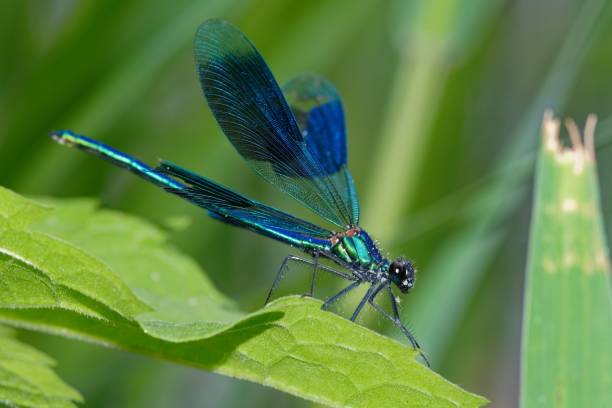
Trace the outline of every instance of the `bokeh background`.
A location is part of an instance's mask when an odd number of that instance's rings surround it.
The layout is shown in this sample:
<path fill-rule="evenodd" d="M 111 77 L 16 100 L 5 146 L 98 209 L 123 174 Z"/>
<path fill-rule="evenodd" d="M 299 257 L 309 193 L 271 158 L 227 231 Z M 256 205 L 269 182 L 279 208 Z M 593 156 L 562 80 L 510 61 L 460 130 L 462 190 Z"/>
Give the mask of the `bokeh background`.
<path fill-rule="evenodd" d="M 265 202 L 316 220 L 255 176 L 226 142 L 202 98 L 193 65 L 192 42 L 197 25 L 207 18 L 222 17 L 240 27 L 258 47 L 281 84 L 303 71 L 320 73 L 335 83 L 344 100 L 349 136 L 349 156 L 362 207 L 362 223 L 390 254 L 404 254 L 414 259 L 419 269 L 417 287 L 402 303 L 404 320 L 413 328 L 437 370 L 451 380 L 494 401 L 494 406 L 517 405 L 523 280 L 526 259 L 534 154 L 539 142 L 539 124 L 544 108 L 553 108 L 558 116 L 572 116 L 581 124 L 589 111 L 599 114 L 598 149 L 604 216 L 611 210 L 612 149 L 605 147 L 612 135 L 612 51 L 612 5 L 607 0 L 342 1 L 149 0 L 89 1 L 68 0 L 46 1 L 0 0 L 0 184 L 25 195 L 65 197 L 88 196 L 99 198 L 104 206 L 135 214 L 164 226 L 184 224 L 184 228 L 172 229 L 172 244 L 197 259 L 219 288 L 250 312 L 260 307 L 275 271 L 288 249 L 282 245 L 215 222 L 199 210 L 95 158 L 54 145 L 45 135 L 52 129 L 69 128 L 104 141 L 151 163 L 162 156 Z M 166 407 L 171 406 L 262 407 L 311 406 L 307 402 L 261 386 L 125 353 L 44 335 L 22 332 L 19 336 L 57 359 L 59 376 L 81 391 L 90 407 Z M 304 291 L 301 280 L 287 277 L 290 292 Z M 386 330 L 373 316 L 368 321 Z"/>

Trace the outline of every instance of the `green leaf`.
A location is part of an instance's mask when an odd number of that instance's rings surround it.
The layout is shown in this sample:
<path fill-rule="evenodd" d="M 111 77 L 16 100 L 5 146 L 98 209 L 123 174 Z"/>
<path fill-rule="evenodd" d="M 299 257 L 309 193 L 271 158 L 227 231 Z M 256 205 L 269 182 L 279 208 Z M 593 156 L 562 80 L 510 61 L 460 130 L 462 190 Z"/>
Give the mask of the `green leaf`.
<path fill-rule="evenodd" d="M 48 214 L 49 223 L 57 222 L 51 210 L 45 211 L 45 207 L 34 203 L 6 190 L 1 189 L 0 230 L 0 262 L 5 266 L 2 270 L 2 280 L 0 284 L 4 289 L 0 295 L 0 307 L 60 307 L 100 319 L 111 319 L 105 314 L 114 313 L 128 319 L 132 316 L 150 309 L 136 298 L 125 284 L 101 261 L 71 245 L 66 242 L 42 232 L 25 228 L 35 218 L 32 214 Z"/>
<path fill-rule="evenodd" d="M 331 313 L 320 310 L 321 301 L 296 297 L 283 298 L 250 315 L 242 314 L 229 299 L 218 292 L 195 263 L 167 244 L 165 235 L 161 230 L 134 217 L 107 210 L 98 210 L 90 200 L 52 201 L 46 208 L 0 188 L 0 214 L 20 214 L 20 208 L 41 208 L 35 221 L 30 224 L 0 217 L 0 281 L 8 295 L 0 295 L 0 321 L 14 325 L 87 340 L 253 381 L 331 406 L 482 406 L 487 400 L 463 390 L 447 381 L 415 360 L 416 351 Z"/>
<path fill-rule="evenodd" d="M 414 360 L 416 354 L 412 349 L 362 327 L 334 314 L 320 311 L 321 301 L 294 296 L 279 299 L 264 309 L 266 313 L 256 314 L 242 320 L 231 329 L 198 341 L 172 343 L 151 337 L 131 327 L 118 324 L 112 326 L 84 318 L 76 313 L 44 310 L 0 310 L 0 320 L 15 325 L 84 339 L 153 356 L 260 383 L 331 406 L 378 407 L 446 406 L 475 407 L 484 405 L 487 400 L 462 390 Z"/>
<path fill-rule="evenodd" d="M 91 200 L 72 200 L 57 207 L 53 213 L 34 224 L 35 229 L 78 244 L 79 248 L 101 260 L 113 271 L 118 274 L 132 292 L 153 310 L 132 315 L 145 331 L 157 337 L 172 341 L 187 341 L 205 337 L 245 316 L 236 309 L 235 305 L 216 290 L 198 266 L 190 259 L 165 244 L 165 236 L 162 231 L 131 216 L 108 210 L 96 210 L 96 204 Z"/>
<path fill-rule="evenodd" d="M 83 402 L 82 397 L 78 392 L 63 382 L 53 371 L 54 361 L 44 354 L 29 346 L 25 345 L 13 338 L 13 331 L 0 325 L 0 405 L 5 404 L 9 406 L 26 407 L 48 407 L 52 408 L 77 407 L 73 402 Z"/>
<path fill-rule="evenodd" d="M 612 318 L 610 280 L 610 267 L 604 235 L 593 147 L 594 117 L 589 118 L 585 131 L 585 145 L 581 143 L 577 128 L 569 126 L 573 141 L 573 148 L 561 148 L 559 138 L 560 122 L 547 113 L 542 127 L 544 140 L 539 157 L 530 242 L 524 315 L 522 362 L 522 407 L 612 407 L 612 378 L 610 371 L 612 364 Z"/>

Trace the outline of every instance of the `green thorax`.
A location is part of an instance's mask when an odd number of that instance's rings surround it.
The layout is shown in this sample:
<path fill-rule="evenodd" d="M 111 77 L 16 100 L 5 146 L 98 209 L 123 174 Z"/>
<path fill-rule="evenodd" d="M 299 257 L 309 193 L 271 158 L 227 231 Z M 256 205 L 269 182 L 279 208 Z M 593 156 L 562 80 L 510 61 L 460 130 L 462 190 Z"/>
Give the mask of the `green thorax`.
<path fill-rule="evenodd" d="M 379 252 L 375 245 L 369 236 L 365 231 L 361 230 L 354 234 L 341 236 L 332 248 L 332 252 L 342 260 L 352 265 L 358 266 L 362 268 L 373 268 L 381 262 L 381 257 Z"/>

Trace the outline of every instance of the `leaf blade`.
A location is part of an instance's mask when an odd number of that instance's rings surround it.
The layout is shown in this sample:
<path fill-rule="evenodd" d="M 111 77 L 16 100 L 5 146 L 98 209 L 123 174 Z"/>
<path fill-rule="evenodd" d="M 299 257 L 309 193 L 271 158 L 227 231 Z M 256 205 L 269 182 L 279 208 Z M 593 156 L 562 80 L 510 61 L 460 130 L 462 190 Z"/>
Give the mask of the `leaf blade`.
<path fill-rule="evenodd" d="M 11 251 L 5 251 L 0 263 L 0 282 L 13 290 L 13 298 L 0 298 L 0 321 L 16 326 L 76 338 L 172 361 L 267 385 L 298 396 L 332 406 L 367 406 L 375 403 L 379 406 L 481 406 L 487 400 L 463 390 L 417 362 L 414 350 L 331 313 L 320 310 L 321 302 L 297 296 L 279 299 L 263 309 L 247 315 L 239 311 L 234 304 L 216 290 L 197 265 L 166 244 L 164 232 L 141 220 L 112 211 L 96 209 L 91 201 L 71 200 L 64 203 L 56 202 L 32 223 L 11 224 L 11 238 L 0 234 L 0 248 L 14 247 L 20 250 L 21 258 L 14 258 Z M 71 262 L 81 265 L 86 260 L 99 275 L 112 275 L 132 297 L 133 304 L 118 306 L 128 298 L 112 297 L 106 291 L 97 292 L 91 288 L 72 289 L 65 280 L 55 279 L 60 274 L 52 268 L 74 268 Z M 30 262 L 29 257 L 37 255 L 27 247 L 30 241 L 18 242 L 24 237 L 36 240 L 36 248 L 44 251 L 41 241 L 76 257 L 64 256 L 44 266 L 44 275 L 39 270 L 40 262 Z M 2 200 L 3 195 L 12 196 L 12 206 L 31 205 L 28 200 L 15 198 L 16 194 L 0 189 L 0 207 L 9 200 Z M 12 302 L 20 295 L 30 301 L 16 307 Z M 84 279 L 79 284 L 95 286 L 96 281 Z M 18 277 L 27 277 L 26 284 L 17 286 Z M 40 275 L 48 279 L 38 285 L 33 284 Z M 53 295 L 36 293 L 46 288 Z M 92 274 L 83 267 L 87 277 Z M 159 275 L 153 280 L 151 272 Z"/>
<path fill-rule="evenodd" d="M 521 402 L 523 407 L 550 405 L 561 406 L 608 406 L 612 404 L 610 367 L 612 367 L 612 312 L 610 306 L 610 267 L 604 235 L 594 156 L 582 146 L 575 146 L 571 149 L 562 149 L 558 138 L 559 121 L 545 115 L 543 126 L 544 141 L 539 157 L 527 272 L 522 359 L 522 389 Z"/>
<path fill-rule="evenodd" d="M 51 358 L 35 349 L 20 342 L 12 337 L 12 331 L 0 325 L 0 402 L 5 403 L 10 406 L 29 407 L 47 406 L 53 408 L 67 408 L 76 407 L 75 402 L 83 402 L 82 396 L 75 390 L 60 379 L 51 368 L 56 364 Z"/>
<path fill-rule="evenodd" d="M 414 360 L 415 352 L 410 348 L 355 324 L 335 314 L 321 311 L 319 301 L 292 296 L 272 302 L 264 311 L 248 316 L 227 330 L 197 341 L 172 343 L 150 336 L 134 327 L 119 325 L 110 326 L 102 321 L 90 320 L 84 323 L 85 318 L 74 313 L 44 310 L 12 310 L 0 309 L 0 321 L 14 325 L 77 338 L 156 357 L 259 383 L 330 406 L 371 406 L 374 402 L 381 407 L 443 406 L 477 407 L 486 404 L 485 398 L 467 392 L 452 384 Z"/>

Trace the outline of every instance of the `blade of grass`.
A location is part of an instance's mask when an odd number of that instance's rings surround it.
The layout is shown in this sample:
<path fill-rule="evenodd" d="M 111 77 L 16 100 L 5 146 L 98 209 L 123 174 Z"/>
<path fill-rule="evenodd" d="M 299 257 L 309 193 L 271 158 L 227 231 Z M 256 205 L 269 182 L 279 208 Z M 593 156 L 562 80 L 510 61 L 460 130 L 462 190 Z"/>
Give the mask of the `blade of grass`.
<path fill-rule="evenodd" d="M 378 144 L 378 150 L 371 167 L 370 187 L 366 194 L 364 220 L 376 220 L 375 231 L 377 238 L 384 242 L 389 241 L 397 234 L 396 222 L 405 207 L 409 206 L 416 187 L 415 181 L 426 147 L 431 126 L 450 68 L 459 56 L 463 56 L 478 42 L 474 40 L 484 28 L 501 3 L 497 1 L 474 1 L 468 6 L 456 0 L 443 3 L 420 1 L 398 7 L 398 13 L 394 16 L 395 34 L 399 49 L 399 58 L 388 106 L 388 116 Z M 394 199 L 387 199 L 392 190 Z"/>
<path fill-rule="evenodd" d="M 610 276 L 611 271 L 600 206 L 595 155 L 593 148 L 594 117 L 588 118 L 583 143 L 575 125 L 569 127 L 572 143 L 572 148 L 563 148 L 559 139 L 560 121 L 547 112 L 542 125 L 543 140 L 538 161 L 526 280 L 521 365 L 521 407 L 601 407 L 612 406 L 612 347 L 612 294 Z"/>

